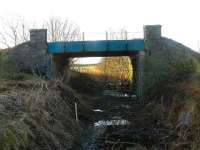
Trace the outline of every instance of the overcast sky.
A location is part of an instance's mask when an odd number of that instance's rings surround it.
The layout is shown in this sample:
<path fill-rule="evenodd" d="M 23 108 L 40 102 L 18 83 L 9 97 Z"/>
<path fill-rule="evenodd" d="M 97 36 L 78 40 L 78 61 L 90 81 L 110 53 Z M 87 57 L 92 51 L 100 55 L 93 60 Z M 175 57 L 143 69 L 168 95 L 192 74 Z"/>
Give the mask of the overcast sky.
<path fill-rule="evenodd" d="M 23 16 L 26 20 L 39 23 L 43 20 L 49 17 L 54 16 L 59 16 L 63 18 L 68 18 L 73 21 L 81 27 L 81 31 L 88 32 L 104 32 L 111 28 L 115 30 L 122 28 L 125 28 L 129 31 L 133 32 L 142 31 L 143 25 L 154 24 L 162 24 L 162 29 L 163 35 L 178 41 L 198 51 L 198 41 L 200 41 L 200 0 L 1 0 L 0 17 L 4 17 Z"/>

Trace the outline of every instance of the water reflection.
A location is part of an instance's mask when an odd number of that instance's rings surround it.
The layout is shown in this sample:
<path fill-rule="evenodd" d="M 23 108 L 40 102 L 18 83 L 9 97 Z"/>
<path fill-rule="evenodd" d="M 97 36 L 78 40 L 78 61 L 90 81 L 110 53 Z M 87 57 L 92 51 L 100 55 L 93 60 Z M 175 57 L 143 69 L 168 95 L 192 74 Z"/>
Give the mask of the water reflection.
<path fill-rule="evenodd" d="M 128 125 L 129 123 L 129 121 L 122 119 L 118 120 L 101 120 L 97 122 L 94 123 L 94 125 L 95 127 L 104 126 L 119 125 Z"/>

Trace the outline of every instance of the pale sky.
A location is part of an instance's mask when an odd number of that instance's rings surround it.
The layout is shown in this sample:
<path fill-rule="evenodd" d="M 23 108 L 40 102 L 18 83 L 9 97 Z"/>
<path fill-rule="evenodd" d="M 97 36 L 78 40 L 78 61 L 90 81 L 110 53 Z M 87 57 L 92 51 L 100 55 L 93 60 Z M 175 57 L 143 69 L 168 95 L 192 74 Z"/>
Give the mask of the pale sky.
<path fill-rule="evenodd" d="M 129 32 L 137 32 L 143 30 L 143 25 L 156 24 L 161 24 L 163 36 L 169 37 L 190 47 L 195 50 L 198 50 L 198 41 L 200 41 L 200 0 L 0 0 L 1 4 L 0 9 L 0 17 L 6 17 L 11 18 L 14 16 L 20 16 L 24 17 L 27 21 L 39 23 L 51 16 L 59 16 L 63 18 L 68 18 L 80 26 L 82 32 L 89 32 L 93 33 L 100 32 L 105 32 L 111 28 L 115 30 L 122 28 L 126 28 Z"/>

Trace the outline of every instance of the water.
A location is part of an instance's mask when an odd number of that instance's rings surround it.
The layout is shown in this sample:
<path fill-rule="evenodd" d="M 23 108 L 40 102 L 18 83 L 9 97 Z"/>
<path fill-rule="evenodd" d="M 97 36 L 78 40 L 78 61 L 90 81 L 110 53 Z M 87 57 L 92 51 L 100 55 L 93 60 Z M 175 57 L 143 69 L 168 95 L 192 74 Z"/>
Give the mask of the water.
<path fill-rule="evenodd" d="M 97 127 L 106 126 L 121 125 L 127 125 L 130 123 L 126 120 L 122 119 L 118 120 L 101 120 L 97 122 L 94 123 L 94 126 Z"/>
<path fill-rule="evenodd" d="M 99 145 L 102 143 L 99 143 L 99 138 L 102 137 L 102 136 L 106 130 L 107 127 L 110 126 L 117 126 L 128 125 L 129 123 L 130 122 L 124 119 L 119 119 L 122 117 L 116 116 L 111 120 L 101 120 L 97 122 L 96 121 L 93 125 L 93 127 L 91 127 L 90 132 L 89 132 L 85 142 L 84 142 L 82 146 L 82 150 L 99 150 Z M 115 118 L 117 119 L 114 119 Z"/>
<path fill-rule="evenodd" d="M 92 111 L 97 112 L 103 112 L 103 110 L 99 109 L 95 109 Z"/>
<path fill-rule="evenodd" d="M 137 98 L 136 95 L 132 95 L 127 93 L 122 93 L 117 91 L 111 90 L 104 90 L 103 95 L 107 96 L 111 96 L 121 98 L 119 97 L 124 98 Z"/>

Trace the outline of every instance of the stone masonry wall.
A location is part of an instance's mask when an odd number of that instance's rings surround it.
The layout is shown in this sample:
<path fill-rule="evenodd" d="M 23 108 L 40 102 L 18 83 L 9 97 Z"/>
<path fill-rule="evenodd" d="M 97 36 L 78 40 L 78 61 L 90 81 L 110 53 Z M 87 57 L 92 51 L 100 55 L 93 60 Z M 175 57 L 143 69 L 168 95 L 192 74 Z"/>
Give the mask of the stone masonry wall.
<path fill-rule="evenodd" d="M 34 71 L 35 72 L 41 75 L 43 75 L 47 72 L 49 63 L 49 57 L 47 54 L 47 33 L 46 29 L 33 29 L 35 30 L 30 30 L 30 41 L 21 44 L 13 48 L 12 49 L 9 53 L 10 58 L 18 65 L 21 69 L 22 70 L 30 72 Z"/>
<path fill-rule="evenodd" d="M 169 66 L 172 64 L 177 64 L 188 60 L 195 59 L 195 57 L 200 55 L 189 48 L 173 40 L 163 37 L 162 38 L 161 31 L 161 26 L 159 25 L 155 25 L 153 26 L 144 26 L 144 30 L 145 50 L 146 54 L 139 59 L 143 60 L 139 63 L 142 63 L 143 68 L 142 72 L 143 72 L 142 76 L 143 80 L 142 87 L 143 87 L 143 91 L 142 91 L 144 95 L 150 91 L 156 83 L 163 80 L 170 71 L 169 70 Z"/>

